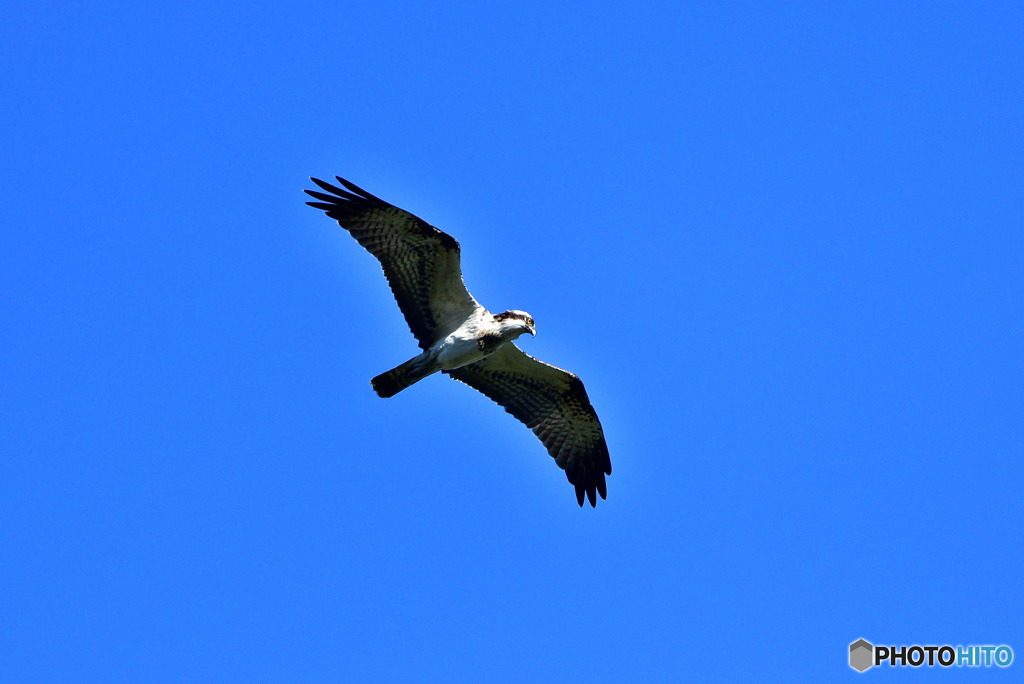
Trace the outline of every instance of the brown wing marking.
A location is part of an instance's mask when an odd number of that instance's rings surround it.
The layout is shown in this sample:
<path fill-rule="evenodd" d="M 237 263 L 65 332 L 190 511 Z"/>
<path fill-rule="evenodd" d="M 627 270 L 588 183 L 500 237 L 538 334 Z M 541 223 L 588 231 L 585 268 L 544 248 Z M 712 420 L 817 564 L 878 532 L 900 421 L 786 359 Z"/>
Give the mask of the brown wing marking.
<path fill-rule="evenodd" d="M 583 505 L 584 495 L 595 507 L 597 494 L 604 500 L 607 494 L 605 476 L 611 474 L 610 456 L 600 422 L 581 381 L 576 375 L 544 363 L 526 354 L 510 342 L 491 355 L 475 363 L 445 373 L 481 392 L 502 406 L 535 433 L 559 466 L 564 469 L 568 480 L 575 488 L 578 504 Z"/>
<path fill-rule="evenodd" d="M 321 210 L 334 219 L 380 262 L 399 307 L 421 348 L 425 349 L 455 328 L 480 306 L 468 291 L 462 279 L 459 243 L 453 238 L 410 213 L 385 202 L 340 177 L 336 177 L 345 190 L 315 178 L 310 179 L 325 192 L 305 190 L 315 201 L 306 204 Z"/>

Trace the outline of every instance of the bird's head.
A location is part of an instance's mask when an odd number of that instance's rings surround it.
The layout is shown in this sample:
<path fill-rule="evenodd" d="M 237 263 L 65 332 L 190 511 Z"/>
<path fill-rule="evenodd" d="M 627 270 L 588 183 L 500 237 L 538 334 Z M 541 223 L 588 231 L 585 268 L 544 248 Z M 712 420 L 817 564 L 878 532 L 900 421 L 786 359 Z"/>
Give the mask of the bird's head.
<path fill-rule="evenodd" d="M 516 310 L 510 310 L 499 314 L 494 315 L 495 321 L 501 325 L 502 332 L 508 335 L 513 339 L 525 333 L 535 336 L 536 332 L 534 320 L 527 312 Z"/>

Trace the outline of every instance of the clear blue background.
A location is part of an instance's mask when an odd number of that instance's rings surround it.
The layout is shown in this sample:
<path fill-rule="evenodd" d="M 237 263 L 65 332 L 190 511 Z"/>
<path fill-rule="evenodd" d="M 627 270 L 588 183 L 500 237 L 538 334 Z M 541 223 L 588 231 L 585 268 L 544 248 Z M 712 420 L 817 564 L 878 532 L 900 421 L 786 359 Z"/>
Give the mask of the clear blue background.
<path fill-rule="evenodd" d="M 852 681 L 847 645 L 861 636 L 879 644 L 1010 644 L 1024 668 L 1022 505 L 1024 433 L 1024 7 L 1019 3 L 678 3 L 608 4 L 43 2 L 7 6 L 0 34 L 1 237 L 0 677 L 14 681 Z M 528 353 L 579 373 L 603 419 L 614 463 L 607 502 L 580 511 L 562 474 L 528 431 L 478 393 L 438 376 L 387 402 L 374 396 L 367 381 L 417 351 L 374 261 L 335 224 L 303 204 L 307 176 L 338 173 L 458 237 L 470 290 L 490 309 L 525 308 L 538 319 L 539 337 L 522 342 Z M 963 670 L 942 676 L 1009 681 L 1015 672 Z M 904 679 L 912 673 L 879 670 L 862 676 Z"/>

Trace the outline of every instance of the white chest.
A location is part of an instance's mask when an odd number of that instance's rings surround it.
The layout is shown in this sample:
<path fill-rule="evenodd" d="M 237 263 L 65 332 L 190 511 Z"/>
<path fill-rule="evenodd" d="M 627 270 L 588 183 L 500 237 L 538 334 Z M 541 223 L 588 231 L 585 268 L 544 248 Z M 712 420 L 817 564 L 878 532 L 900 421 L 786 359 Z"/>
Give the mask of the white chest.
<path fill-rule="evenodd" d="M 478 361 L 487 354 L 478 342 L 481 333 L 486 331 L 487 321 L 470 320 L 436 345 L 433 350 L 442 369 L 451 370 Z"/>

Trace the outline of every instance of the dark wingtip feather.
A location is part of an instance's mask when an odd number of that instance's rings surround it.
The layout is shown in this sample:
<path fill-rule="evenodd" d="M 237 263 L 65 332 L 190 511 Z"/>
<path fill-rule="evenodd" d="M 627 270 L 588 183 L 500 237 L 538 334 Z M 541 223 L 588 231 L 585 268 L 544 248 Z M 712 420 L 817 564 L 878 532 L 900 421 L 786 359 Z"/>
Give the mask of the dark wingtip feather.
<path fill-rule="evenodd" d="M 322 189 L 333 194 L 343 197 L 345 197 L 348 193 L 340 188 L 312 176 L 310 179 L 311 180 Z"/>
<path fill-rule="evenodd" d="M 337 181 L 349 191 L 356 194 L 371 200 L 382 201 L 377 197 L 341 177 L 336 175 L 335 177 Z"/>
<path fill-rule="evenodd" d="M 338 198 L 334 196 L 319 192 L 311 190 L 304 190 L 304 192 L 310 196 L 323 201 L 328 202 L 332 202 L 336 203 Z"/>
<path fill-rule="evenodd" d="M 579 485 L 575 486 L 575 491 L 578 504 L 582 509 L 583 506 L 585 493 L 583 487 Z"/>

